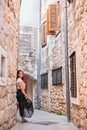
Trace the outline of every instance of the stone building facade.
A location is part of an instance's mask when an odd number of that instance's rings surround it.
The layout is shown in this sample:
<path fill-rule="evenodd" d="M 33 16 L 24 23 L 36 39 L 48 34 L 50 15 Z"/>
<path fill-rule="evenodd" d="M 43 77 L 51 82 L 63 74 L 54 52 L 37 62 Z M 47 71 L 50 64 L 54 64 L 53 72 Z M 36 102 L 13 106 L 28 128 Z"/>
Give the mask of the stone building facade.
<path fill-rule="evenodd" d="M 20 0 L 9 1 L 7 0 L 0 0 L 0 130 L 7 130 L 11 128 L 16 122 L 16 114 L 17 110 L 16 99 L 16 78 L 17 66 L 18 58 L 17 60 L 18 55 L 19 43 L 19 22 L 20 4 Z"/>
<path fill-rule="evenodd" d="M 41 21 L 42 39 L 41 44 L 42 42 L 41 55 L 41 90 L 40 97 L 41 105 L 41 109 L 56 112 L 60 114 L 66 114 L 66 99 L 65 70 L 65 56 L 64 47 L 65 49 L 64 42 L 64 29 L 65 25 L 64 18 L 64 8 L 65 8 L 64 4 L 64 0 L 42 0 L 41 3 Z M 68 56 L 69 64 L 69 76 L 70 96 L 70 100 L 71 110 L 70 108 L 71 114 L 71 119 L 76 125 L 77 126 L 82 129 L 85 129 L 87 122 L 87 95 L 87 48 L 87 28 L 86 24 L 87 18 L 87 1 L 81 0 L 67 0 L 67 8 L 68 28 L 68 52 L 69 58 Z M 51 31 L 50 25 L 50 23 L 48 28 L 47 27 L 47 21 L 49 22 L 52 20 L 48 20 L 48 17 L 47 10 L 49 10 L 49 19 L 52 15 L 50 9 L 52 7 L 51 5 L 55 6 L 56 4 L 58 8 L 58 29 L 54 32 L 55 28 L 54 27 Z M 48 29 L 49 28 L 50 28 L 48 34 L 46 31 L 46 33 L 44 32 Z M 53 11 L 54 11 L 55 14 L 55 8 Z"/>
<path fill-rule="evenodd" d="M 33 101 L 34 107 L 35 105 L 36 99 L 36 95 L 35 90 L 36 92 L 36 85 L 37 73 L 37 69 L 36 65 L 37 66 L 36 62 L 37 50 L 36 52 L 37 48 L 37 42 L 38 32 L 37 34 L 38 29 L 35 27 L 21 26 L 20 29 L 20 47 L 19 52 L 18 65 L 18 69 L 22 69 L 24 71 L 26 83 L 26 89 L 28 97 Z"/>

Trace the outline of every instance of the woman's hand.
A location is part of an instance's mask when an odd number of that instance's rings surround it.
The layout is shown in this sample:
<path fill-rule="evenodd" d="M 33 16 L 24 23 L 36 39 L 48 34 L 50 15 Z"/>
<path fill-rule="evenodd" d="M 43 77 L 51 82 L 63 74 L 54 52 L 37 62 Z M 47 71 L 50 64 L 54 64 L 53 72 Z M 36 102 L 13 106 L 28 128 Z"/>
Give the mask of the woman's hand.
<path fill-rule="evenodd" d="M 27 95 L 28 94 L 25 94 L 25 98 L 28 98 Z"/>

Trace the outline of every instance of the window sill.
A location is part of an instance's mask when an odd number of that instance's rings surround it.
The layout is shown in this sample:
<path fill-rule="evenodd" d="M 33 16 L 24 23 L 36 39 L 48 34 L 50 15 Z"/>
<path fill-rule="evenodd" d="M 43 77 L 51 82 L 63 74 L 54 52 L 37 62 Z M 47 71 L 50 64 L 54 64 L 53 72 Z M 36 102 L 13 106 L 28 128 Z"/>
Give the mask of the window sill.
<path fill-rule="evenodd" d="M 79 105 L 80 104 L 78 99 L 76 98 L 71 97 L 71 102 L 72 104 Z"/>
<path fill-rule="evenodd" d="M 41 89 L 48 89 L 48 87 L 41 87 Z"/>
<path fill-rule="evenodd" d="M 62 84 L 53 84 L 53 86 L 59 86 L 57 87 L 61 86 L 60 87 L 64 85 Z"/>

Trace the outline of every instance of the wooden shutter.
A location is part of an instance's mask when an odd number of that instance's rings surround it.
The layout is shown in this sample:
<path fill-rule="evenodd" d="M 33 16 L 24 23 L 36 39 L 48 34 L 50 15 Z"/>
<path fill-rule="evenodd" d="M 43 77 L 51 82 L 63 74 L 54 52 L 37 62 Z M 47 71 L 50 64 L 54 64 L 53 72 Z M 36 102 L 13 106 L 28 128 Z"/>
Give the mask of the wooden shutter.
<path fill-rule="evenodd" d="M 70 57 L 70 63 L 71 77 L 71 96 L 76 98 L 77 96 L 77 91 L 76 78 L 76 58 L 75 51 Z"/>
<path fill-rule="evenodd" d="M 51 4 L 53 5 L 49 5 L 49 31 L 57 31 L 58 29 L 58 4 Z"/>
<path fill-rule="evenodd" d="M 46 18 L 46 31 L 45 29 L 47 35 L 48 33 L 49 35 L 49 9 L 47 9 Z"/>
<path fill-rule="evenodd" d="M 43 48 L 46 44 L 46 39 L 45 28 L 46 24 L 43 24 L 42 27 L 42 31 L 41 35 L 42 39 L 42 46 Z"/>
<path fill-rule="evenodd" d="M 45 31 L 47 35 L 55 35 L 56 32 L 54 31 L 50 31 L 49 28 L 49 9 L 47 9 L 46 18 L 46 27 Z"/>

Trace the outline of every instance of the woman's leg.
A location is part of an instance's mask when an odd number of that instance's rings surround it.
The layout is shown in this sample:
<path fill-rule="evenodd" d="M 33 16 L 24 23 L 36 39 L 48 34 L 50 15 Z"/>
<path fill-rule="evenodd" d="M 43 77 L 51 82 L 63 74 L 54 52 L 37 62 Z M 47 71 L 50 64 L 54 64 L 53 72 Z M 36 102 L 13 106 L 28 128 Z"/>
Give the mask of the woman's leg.
<path fill-rule="evenodd" d="M 20 104 L 19 102 L 19 107 L 20 115 L 22 118 L 22 122 L 27 122 L 27 121 L 24 117 L 24 112 L 25 102 L 21 102 Z"/>
<path fill-rule="evenodd" d="M 19 103 L 19 109 L 20 115 L 22 118 L 22 122 L 26 122 L 27 121 L 24 117 L 24 112 L 25 102 L 26 100 L 24 96 L 21 91 L 18 91 L 17 94 L 17 99 Z"/>

